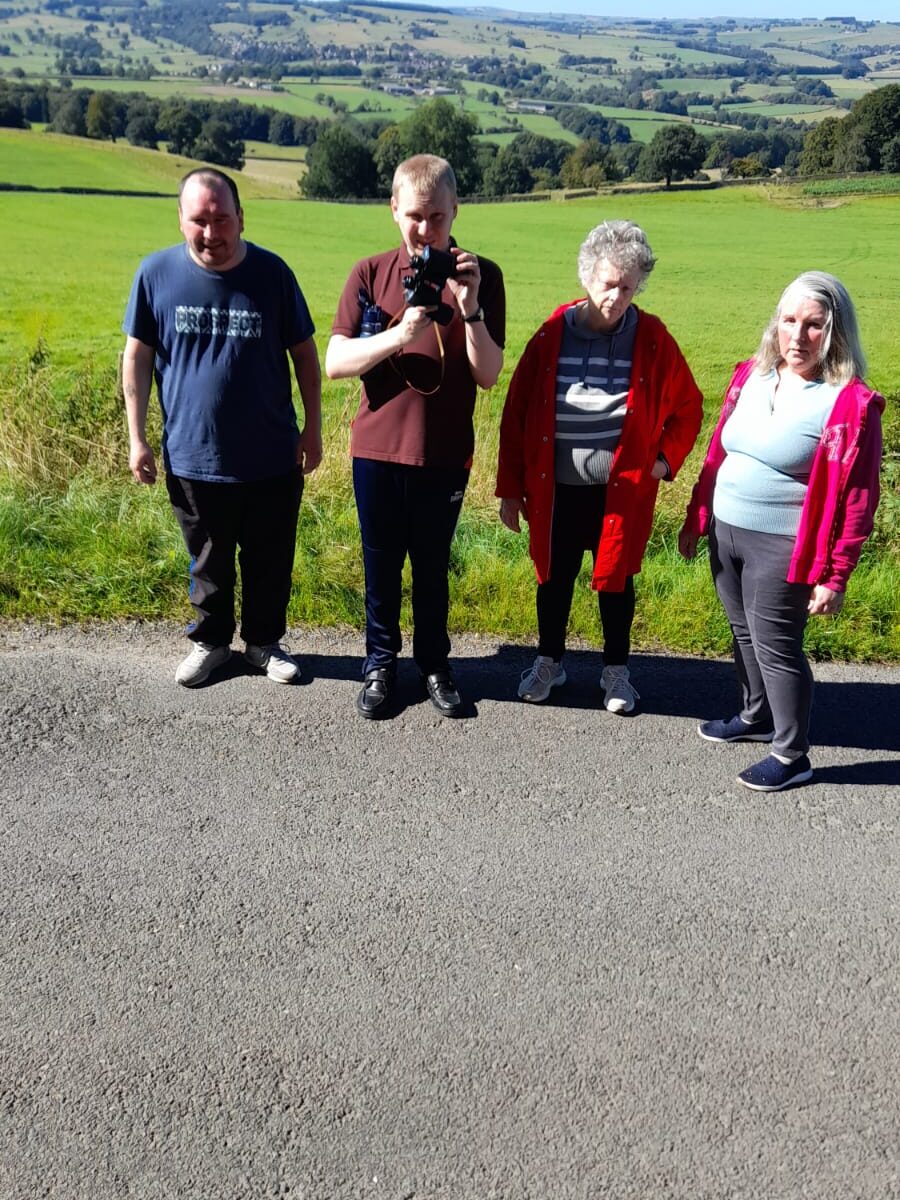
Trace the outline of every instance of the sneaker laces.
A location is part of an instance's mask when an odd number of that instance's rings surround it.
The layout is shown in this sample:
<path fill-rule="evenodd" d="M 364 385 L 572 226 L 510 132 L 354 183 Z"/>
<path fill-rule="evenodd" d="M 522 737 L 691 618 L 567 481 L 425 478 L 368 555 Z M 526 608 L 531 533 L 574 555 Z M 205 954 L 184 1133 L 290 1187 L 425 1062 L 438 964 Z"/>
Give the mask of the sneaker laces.
<path fill-rule="evenodd" d="M 604 668 L 601 682 L 607 695 L 629 699 L 640 699 L 639 694 L 630 681 L 628 667 L 616 665 Z"/>
<path fill-rule="evenodd" d="M 536 682 L 546 684 L 550 683 L 556 673 L 557 664 L 553 660 L 543 661 L 538 657 L 531 667 L 521 672 L 521 679 L 533 687 Z"/>

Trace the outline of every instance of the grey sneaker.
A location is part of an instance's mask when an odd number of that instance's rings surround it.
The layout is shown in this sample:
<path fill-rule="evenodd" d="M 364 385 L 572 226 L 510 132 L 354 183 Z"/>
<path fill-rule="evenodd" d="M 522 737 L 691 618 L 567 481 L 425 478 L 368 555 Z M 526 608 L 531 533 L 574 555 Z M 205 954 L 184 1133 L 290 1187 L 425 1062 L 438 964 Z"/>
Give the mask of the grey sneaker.
<path fill-rule="evenodd" d="M 527 702 L 538 703 L 547 700 L 553 687 L 560 686 L 566 682 L 567 676 L 562 664 L 556 662 L 549 656 L 538 655 L 531 668 L 523 672 L 518 689 L 518 696 Z"/>
<path fill-rule="evenodd" d="M 278 642 L 267 646 L 246 645 L 244 656 L 251 665 L 265 672 L 269 679 L 279 683 L 292 683 L 300 679 L 300 670 L 296 662 Z"/>
<path fill-rule="evenodd" d="M 184 687 L 193 687 L 205 682 L 213 671 L 223 665 L 230 659 L 231 651 L 230 646 L 217 646 L 197 641 L 191 651 L 178 666 L 175 673 L 175 681 Z"/>
<path fill-rule="evenodd" d="M 637 702 L 640 698 L 635 688 L 631 685 L 628 667 L 623 665 L 611 665 L 604 668 L 601 677 L 601 688 L 605 691 L 604 704 L 606 710 L 616 714 L 626 714 L 633 711 Z"/>

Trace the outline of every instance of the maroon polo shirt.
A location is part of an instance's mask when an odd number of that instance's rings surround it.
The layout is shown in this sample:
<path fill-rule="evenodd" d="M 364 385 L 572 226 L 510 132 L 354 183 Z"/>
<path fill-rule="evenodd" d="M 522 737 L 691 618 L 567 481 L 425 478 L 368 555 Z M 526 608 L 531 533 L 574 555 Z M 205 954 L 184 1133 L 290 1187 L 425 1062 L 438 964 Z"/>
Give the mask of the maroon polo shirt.
<path fill-rule="evenodd" d="M 362 397 L 351 431 L 351 456 L 420 466 L 461 467 L 470 465 L 474 449 L 473 413 L 477 388 L 466 356 L 465 327 L 448 288 L 442 298 L 455 309 L 449 325 L 438 327 L 444 347 L 443 367 L 434 327 L 416 342 L 415 351 L 395 354 L 362 377 Z M 387 320 L 401 317 L 405 307 L 402 278 L 410 272 L 408 251 L 402 247 L 357 262 L 343 290 L 331 332 L 353 338 L 359 335 L 361 320 L 360 289 L 386 312 Z M 505 340 L 505 295 L 501 270 L 492 261 L 478 256 L 481 275 L 478 299 L 484 310 L 487 328 L 494 341 L 502 348 Z"/>

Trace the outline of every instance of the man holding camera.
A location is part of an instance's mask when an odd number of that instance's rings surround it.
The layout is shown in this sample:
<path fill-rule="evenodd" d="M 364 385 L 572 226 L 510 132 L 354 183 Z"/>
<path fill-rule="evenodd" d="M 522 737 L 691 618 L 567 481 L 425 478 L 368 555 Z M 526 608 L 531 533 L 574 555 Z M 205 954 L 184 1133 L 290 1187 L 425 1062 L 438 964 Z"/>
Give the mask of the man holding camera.
<path fill-rule="evenodd" d="M 366 591 L 366 655 L 357 707 L 363 718 L 381 718 L 392 712 L 399 650 L 402 569 L 408 553 L 412 569 L 413 655 L 432 703 L 443 716 L 460 717 L 466 711 L 448 662 L 449 555 L 474 451 L 473 413 L 477 386 L 491 388 L 500 374 L 505 328 L 505 296 L 501 272 L 494 263 L 457 247 L 450 234 L 458 208 L 455 177 L 449 162 L 432 155 L 417 155 L 398 165 L 393 181 L 391 211 L 401 233 L 401 247 L 357 262 L 343 290 L 326 355 L 326 373 L 333 379 L 361 376 L 363 393 L 351 436 L 354 488 L 362 538 Z"/>

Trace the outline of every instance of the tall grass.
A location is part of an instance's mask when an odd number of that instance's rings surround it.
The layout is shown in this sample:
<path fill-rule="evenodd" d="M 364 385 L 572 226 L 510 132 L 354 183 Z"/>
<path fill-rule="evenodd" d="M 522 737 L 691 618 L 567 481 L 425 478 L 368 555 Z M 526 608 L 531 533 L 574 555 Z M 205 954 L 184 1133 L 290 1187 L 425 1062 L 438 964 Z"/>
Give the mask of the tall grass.
<path fill-rule="evenodd" d="M 125 473 L 126 439 L 114 368 L 90 362 L 79 372 L 58 372 L 40 344 L 28 360 L 9 367 L 0 376 L 0 616 L 54 620 L 187 618 L 188 560 L 163 487 L 141 487 L 128 481 Z M 476 412 L 477 458 L 450 561 L 452 628 L 527 641 L 535 637 L 534 578 L 525 535 L 513 536 L 497 520 L 493 477 L 502 391 L 480 394 Z M 358 401 L 358 384 L 343 383 L 327 387 L 324 411 L 325 458 L 308 482 L 302 507 L 289 619 L 295 624 L 363 625 L 362 568 L 348 454 L 348 428 Z M 697 653 L 727 653 L 730 642 L 728 627 L 714 594 L 704 556 L 688 565 L 676 555 L 677 532 L 700 457 L 700 448 L 677 482 L 662 489 L 655 528 L 638 586 L 635 645 Z M 894 403 L 886 419 L 885 493 L 876 528 L 853 579 L 846 611 L 836 620 L 812 621 L 808 641 L 814 657 L 900 661 L 897 613 L 900 567 L 896 530 L 900 501 L 900 423 Z M 600 628 L 586 568 L 575 598 L 570 626 L 572 637 L 596 644 Z M 150 439 L 159 442 L 158 417 L 153 409 Z"/>

